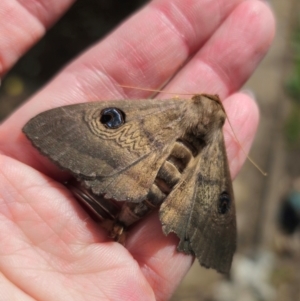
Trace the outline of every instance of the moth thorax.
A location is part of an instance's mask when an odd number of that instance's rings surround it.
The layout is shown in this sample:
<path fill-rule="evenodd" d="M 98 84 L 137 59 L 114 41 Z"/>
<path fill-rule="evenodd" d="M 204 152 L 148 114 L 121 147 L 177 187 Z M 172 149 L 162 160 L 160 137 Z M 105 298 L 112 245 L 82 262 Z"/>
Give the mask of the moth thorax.
<path fill-rule="evenodd" d="M 185 121 L 185 126 L 194 136 L 199 137 L 204 136 L 208 133 L 222 127 L 226 119 L 226 115 L 223 107 L 219 99 L 214 96 L 206 95 L 195 95 L 191 100 L 191 105 L 187 109 Z"/>

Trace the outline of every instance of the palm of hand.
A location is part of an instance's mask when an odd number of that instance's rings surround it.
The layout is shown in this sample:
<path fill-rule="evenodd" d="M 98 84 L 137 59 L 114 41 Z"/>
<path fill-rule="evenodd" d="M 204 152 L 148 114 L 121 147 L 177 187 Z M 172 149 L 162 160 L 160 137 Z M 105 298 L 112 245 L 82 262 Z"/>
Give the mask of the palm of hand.
<path fill-rule="evenodd" d="M 201 1 L 191 1 L 187 7 L 182 0 L 158 0 L 151 3 L 125 23 L 109 37 L 89 50 L 66 68 L 47 86 L 0 125 L 0 242 L 0 268 L 2 273 L 1 290 L 7 300 L 53 300 L 167 300 L 192 264 L 192 257 L 176 252 L 177 239 L 171 235 L 166 238 L 163 234 L 156 214 L 148 217 L 129 233 L 126 248 L 107 239 L 105 231 L 98 227 L 79 206 L 70 193 L 58 182 L 66 176 L 34 150 L 21 132 L 23 125 L 36 114 L 53 107 L 92 100 L 88 95 L 94 95 L 93 100 L 129 98 L 131 92 L 125 93 L 117 84 L 122 83 L 134 86 L 149 87 L 158 87 L 174 74 L 181 65 L 181 70 L 166 87 L 171 91 L 201 91 L 218 93 L 224 101 L 225 108 L 239 137 L 245 137 L 241 142 L 245 148 L 249 148 L 255 132 L 258 118 L 257 108 L 249 96 L 242 93 L 234 93 L 249 76 L 267 50 L 274 34 L 274 21 L 269 9 L 261 1 L 219 0 L 220 11 L 216 11 L 215 0 Z M 23 52 L 41 36 L 44 28 L 56 19 L 71 2 L 52 0 L 52 5 L 56 3 L 57 11 L 42 11 L 23 3 L 16 7 L 14 23 L 5 17 L 0 21 L 0 31 L 5 33 L 0 40 L 0 51 L 3 72 L 7 71 Z M 225 134 L 232 176 L 236 174 L 245 159 L 232 137 Z M 26 33 L 34 29 L 34 33 L 18 35 L 13 33 L 16 26 Z M 3 2 L 0 6 L 4 12 L 9 10 L 9 3 Z M 139 91 L 135 97 L 147 98 L 147 92 Z M 183 67 L 191 53 L 196 55 Z M 25 25 L 19 23 L 25 16 L 28 21 Z M 40 4 L 46 5 L 47 1 L 39 0 Z M 4 49 L 11 49 L 8 55 Z"/>

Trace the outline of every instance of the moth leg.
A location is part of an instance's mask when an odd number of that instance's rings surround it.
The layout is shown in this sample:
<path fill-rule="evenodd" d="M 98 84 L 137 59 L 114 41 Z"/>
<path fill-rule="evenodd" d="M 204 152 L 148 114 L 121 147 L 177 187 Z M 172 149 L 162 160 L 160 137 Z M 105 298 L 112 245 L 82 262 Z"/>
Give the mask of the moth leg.
<path fill-rule="evenodd" d="M 99 221 L 107 221 L 111 220 L 111 221 L 116 219 L 121 209 L 120 205 L 112 200 L 106 199 L 102 196 L 98 196 L 94 194 L 85 187 L 82 182 L 78 181 L 74 178 L 69 181 L 66 185 L 71 191 L 76 198 L 87 210 L 93 218 L 94 220 Z M 104 223 L 104 228 L 111 229 L 112 225 L 110 227 L 108 223 Z"/>
<path fill-rule="evenodd" d="M 157 204 L 151 200 L 147 199 L 140 203 L 125 202 L 123 206 L 111 229 L 109 236 L 120 243 L 124 244 L 126 235 L 126 229 L 131 225 L 139 220 L 151 212 L 158 207 L 161 203 Z"/>
<path fill-rule="evenodd" d="M 109 231 L 109 237 L 113 238 L 116 241 L 125 246 L 126 236 L 125 226 L 120 223 L 117 221 L 113 221 L 113 222 Z"/>

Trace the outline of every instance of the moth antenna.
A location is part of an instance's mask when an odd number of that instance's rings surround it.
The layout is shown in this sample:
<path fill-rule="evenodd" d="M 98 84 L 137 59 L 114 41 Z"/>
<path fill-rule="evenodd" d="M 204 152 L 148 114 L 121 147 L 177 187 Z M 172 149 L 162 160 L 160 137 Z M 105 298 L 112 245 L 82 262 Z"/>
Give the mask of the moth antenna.
<path fill-rule="evenodd" d="M 261 169 L 257 163 L 248 155 L 247 154 L 244 149 L 236 135 L 236 134 L 230 121 L 228 117 L 226 112 L 225 112 L 228 122 L 233 134 L 235 139 L 242 151 L 246 157 L 254 166 L 263 176 L 267 176 L 267 173 Z"/>
<path fill-rule="evenodd" d="M 183 95 L 194 95 L 197 93 L 177 93 L 171 92 L 164 90 L 154 89 L 144 88 L 132 86 L 123 85 L 119 85 L 119 86 L 124 88 L 135 89 L 145 91 L 153 92 L 157 92 L 169 94 L 176 95 L 178 98 L 178 94 Z"/>

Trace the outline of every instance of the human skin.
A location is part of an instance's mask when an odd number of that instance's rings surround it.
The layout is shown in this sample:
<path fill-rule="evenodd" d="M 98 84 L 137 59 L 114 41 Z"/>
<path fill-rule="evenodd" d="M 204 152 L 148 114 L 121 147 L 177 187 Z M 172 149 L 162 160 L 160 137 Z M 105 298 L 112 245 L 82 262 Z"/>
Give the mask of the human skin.
<path fill-rule="evenodd" d="M 192 264 L 194 258 L 176 251 L 177 239 L 174 235 L 164 236 L 156 212 L 137 224 L 128 234 L 126 247 L 108 239 L 105 231 L 92 221 L 61 182 L 67 176 L 34 149 L 21 130 L 25 123 L 33 116 L 48 109 L 69 104 L 103 100 L 148 97 L 151 92 L 121 88 L 120 84 L 138 87 L 158 88 L 172 77 L 165 90 L 177 93 L 207 93 L 220 95 L 229 119 L 241 144 L 247 152 L 251 145 L 258 123 L 258 110 L 255 102 L 249 95 L 238 91 L 255 69 L 271 44 L 275 28 L 273 15 L 266 3 L 258 0 L 156 0 L 151 2 L 125 22 L 111 34 L 78 57 L 65 68 L 50 82 L 0 125 L 0 290 L 2 300 L 145 300 L 168 300 Z M 18 0 L 0 0 L 0 71 L 3 76 L 13 65 L 74 2 L 69 0 Z M 224 133 L 231 174 L 234 179 L 246 157 L 226 123 Z M 167 97 L 160 93 L 159 98 Z"/>

